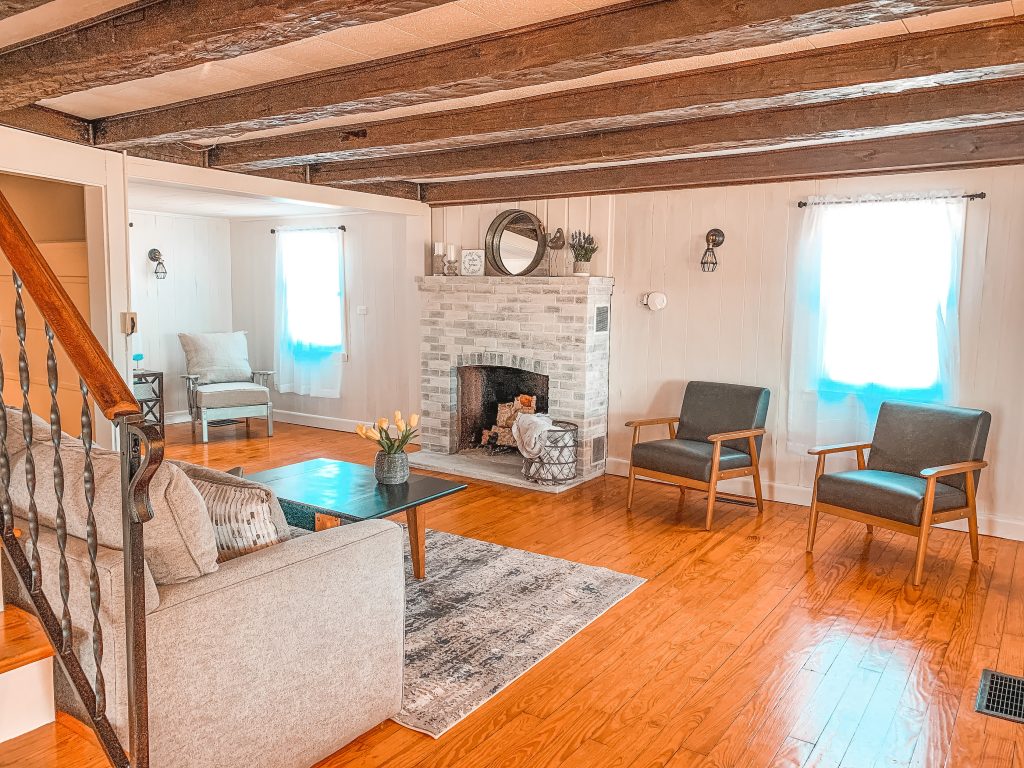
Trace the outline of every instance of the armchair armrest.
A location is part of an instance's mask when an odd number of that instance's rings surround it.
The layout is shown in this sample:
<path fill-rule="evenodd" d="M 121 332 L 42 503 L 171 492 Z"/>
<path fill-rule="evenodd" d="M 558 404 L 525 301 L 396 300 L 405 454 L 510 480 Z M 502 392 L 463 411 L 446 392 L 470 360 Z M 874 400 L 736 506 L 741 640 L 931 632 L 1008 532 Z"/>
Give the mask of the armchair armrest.
<path fill-rule="evenodd" d="M 988 462 L 981 460 L 968 461 L 928 468 L 921 471 L 920 476 L 927 479 L 932 478 L 938 478 L 952 475 L 970 473 L 968 472 L 978 471 L 987 467 Z"/>
<path fill-rule="evenodd" d="M 645 426 L 666 425 L 668 429 L 669 437 L 673 440 L 676 436 L 676 425 L 680 421 L 679 417 L 660 417 L 654 418 L 632 420 L 625 423 L 625 427 L 632 427 L 633 431 L 633 444 L 636 445 L 639 441 L 640 429 Z"/>
<path fill-rule="evenodd" d="M 755 428 L 753 429 L 740 430 L 729 432 L 712 434 L 706 439 L 710 442 L 720 442 L 738 439 L 757 437 L 766 434 L 765 428 Z"/>
<path fill-rule="evenodd" d="M 653 418 L 632 420 L 625 423 L 625 426 L 634 428 L 667 424 L 673 424 L 679 422 L 679 417 L 661 417 L 657 418 Z"/>
<path fill-rule="evenodd" d="M 269 383 L 270 379 L 275 372 L 271 370 L 252 370 L 252 379 L 254 383 L 259 383 L 260 385 L 269 387 Z"/>
<path fill-rule="evenodd" d="M 847 443 L 832 445 L 815 447 L 808 450 L 809 455 L 818 455 L 818 456 L 844 452 L 853 451 L 861 451 L 871 449 L 871 443 Z"/>

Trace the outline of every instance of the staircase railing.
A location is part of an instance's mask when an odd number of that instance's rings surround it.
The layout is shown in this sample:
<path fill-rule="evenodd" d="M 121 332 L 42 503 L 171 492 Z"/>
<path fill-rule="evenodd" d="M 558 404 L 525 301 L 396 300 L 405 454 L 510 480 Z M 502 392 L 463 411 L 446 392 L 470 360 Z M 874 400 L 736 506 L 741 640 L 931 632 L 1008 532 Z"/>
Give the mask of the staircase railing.
<path fill-rule="evenodd" d="M 0 511 L 3 548 L 54 648 L 59 663 L 77 695 L 111 764 L 117 768 L 147 768 L 149 764 L 148 704 L 146 658 L 146 613 L 143 524 L 152 517 L 147 488 L 163 457 L 163 439 L 157 430 L 142 423 L 141 412 L 132 392 L 2 193 L 0 193 L 0 248 L 12 267 L 14 286 L 14 325 L 17 344 L 20 419 L 25 442 L 25 481 L 28 493 L 27 509 L 15 509 L 11 494 L 12 458 L 8 450 L 8 406 L 4 389 L 4 361 L 0 354 Z M 122 743 L 108 717 L 100 615 L 103 598 L 97 566 L 97 523 L 93 508 L 96 491 L 93 461 L 94 406 L 117 427 L 121 460 L 121 508 L 123 539 L 128 701 L 128 745 Z M 86 673 L 73 641 L 73 618 L 69 609 L 70 570 L 66 554 L 68 531 L 64 499 L 69 482 L 82 482 L 88 515 L 86 522 L 91 616 L 84 617 L 91 626 L 93 676 Z M 44 593 L 42 565 L 39 548 L 40 516 L 36 500 L 37 468 L 32 446 L 47 438 L 53 450 L 53 481 L 56 503 L 55 528 L 59 554 L 59 605 L 53 605 Z M 66 478 L 61 457 L 62 417 L 58 395 L 59 377 L 55 340 L 61 345 L 75 370 L 81 395 L 80 425 L 84 459 L 82 477 Z M 46 358 L 46 383 L 49 390 L 49 435 L 34 435 L 31 399 L 33 381 L 29 367 L 31 345 L 26 314 L 26 294 L 42 314 Z M 15 527 L 20 520 L 27 524 L 28 538 L 23 545 Z"/>

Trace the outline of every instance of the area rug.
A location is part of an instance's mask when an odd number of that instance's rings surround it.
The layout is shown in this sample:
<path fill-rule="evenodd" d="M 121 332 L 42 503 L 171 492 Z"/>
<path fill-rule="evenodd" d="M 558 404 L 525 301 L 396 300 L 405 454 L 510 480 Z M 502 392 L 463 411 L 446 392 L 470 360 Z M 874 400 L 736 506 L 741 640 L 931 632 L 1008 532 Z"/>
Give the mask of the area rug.
<path fill-rule="evenodd" d="M 404 706 L 396 722 L 437 738 L 510 684 L 646 581 L 642 578 L 432 530 L 426 531 L 427 579 L 419 581 L 411 577 L 409 549 L 406 541 L 406 630 Z"/>

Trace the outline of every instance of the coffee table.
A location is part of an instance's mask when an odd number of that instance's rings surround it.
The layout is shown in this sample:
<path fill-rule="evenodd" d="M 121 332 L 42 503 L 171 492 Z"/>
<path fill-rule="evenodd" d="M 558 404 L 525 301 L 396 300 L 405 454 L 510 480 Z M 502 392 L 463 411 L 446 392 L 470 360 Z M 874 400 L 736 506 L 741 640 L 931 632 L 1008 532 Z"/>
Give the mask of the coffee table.
<path fill-rule="evenodd" d="M 270 487 L 277 494 L 290 525 L 316 531 L 351 522 L 385 517 L 406 511 L 414 577 L 425 578 L 425 538 L 426 514 L 423 505 L 466 489 L 465 484 L 425 475 L 412 474 L 407 482 L 399 485 L 378 485 L 372 467 L 346 462 L 320 458 L 252 474 L 246 478 Z"/>

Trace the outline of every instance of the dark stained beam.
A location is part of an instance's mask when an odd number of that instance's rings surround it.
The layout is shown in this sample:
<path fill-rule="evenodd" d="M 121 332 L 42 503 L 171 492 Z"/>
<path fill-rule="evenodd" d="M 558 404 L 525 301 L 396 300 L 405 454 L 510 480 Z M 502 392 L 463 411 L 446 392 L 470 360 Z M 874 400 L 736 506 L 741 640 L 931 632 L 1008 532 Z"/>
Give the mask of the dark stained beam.
<path fill-rule="evenodd" d="M 400 181 L 388 181 L 390 182 L 373 183 L 332 185 L 336 188 L 413 200 L 420 200 L 420 185 L 412 182 Z M 284 166 L 274 168 L 251 170 L 244 173 L 258 176 L 302 183 L 309 183 L 308 166 Z"/>
<path fill-rule="evenodd" d="M 657 2 L 634 2 L 526 29 L 497 34 L 459 44 L 444 46 L 376 63 L 370 63 L 100 120 L 96 128 L 97 144 L 115 148 L 141 143 L 184 141 L 299 124 L 321 118 L 372 111 L 573 78 L 632 65 L 757 46 L 840 29 L 888 21 L 941 10 L 987 4 L 989 0 L 764 0 L 723 4 L 712 0 L 661 0 Z"/>
<path fill-rule="evenodd" d="M 318 35 L 341 28 L 378 21 L 439 5 L 448 0 L 225 0 L 160 0 L 148 5 L 135 3 L 125 11 L 106 15 L 93 23 L 54 33 L 0 53 L 0 102 L 14 107 L 94 87 L 143 78 L 207 62 L 231 58 Z"/>
<path fill-rule="evenodd" d="M 993 78 L 1024 75 L 1024 21 L 1008 21 L 884 39 L 724 67 L 582 89 L 469 109 L 444 111 L 398 119 L 310 131 L 223 144 L 210 151 L 210 166 L 238 170 L 364 159 L 616 129 L 762 109 L 777 108 L 949 85 Z"/>
<path fill-rule="evenodd" d="M 92 132 L 91 124 L 87 121 L 65 113 L 35 105 L 30 105 L 12 110 L 0 112 L 0 125 L 27 131 L 82 144 L 91 144 Z"/>
<path fill-rule="evenodd" d="M 608 164 L 699 153 L 722 153 L 814 143 L 832 143 L 962 128 L 981 124 L 1024 120 L 1024 79 L 994 81 L 761 112 L 748 112 L 706 119 L 557 138 L 385 158 L 379 160 L 330 163 L 311 167 L 310 182 L 320 184 L 380 182 L 398 179 L 424 180 L 489 173 L 508 173 L 596 163 Z"/>
<path fill-rule="evenodd" d="M 690 188 L 860 175 L 935 170 L 1020 163 L 1024 160 L 1024 124 L 1015 123 L 981 128 L 761 153 L 627 165 L 596 169 L 426 184 L 421 186 L 423 201 L 435 206 L 648 191 L 661 189 Z"/>
<path fill-rule="evenodd" d="M 0 20 L 26 11 L 44 4 L 50 0 L 0 0 Z"/>
<path fill-rule="evenodd" d="M 354 191 L 419 201 L 421 197 L 420 185 L 415 183 L 402 181 L 394 181 L 375 184 L 363 184 L 342 186 L 338 188 Z"/>

